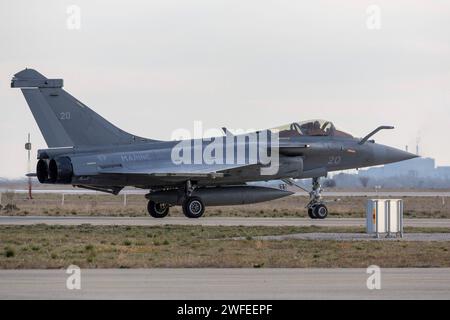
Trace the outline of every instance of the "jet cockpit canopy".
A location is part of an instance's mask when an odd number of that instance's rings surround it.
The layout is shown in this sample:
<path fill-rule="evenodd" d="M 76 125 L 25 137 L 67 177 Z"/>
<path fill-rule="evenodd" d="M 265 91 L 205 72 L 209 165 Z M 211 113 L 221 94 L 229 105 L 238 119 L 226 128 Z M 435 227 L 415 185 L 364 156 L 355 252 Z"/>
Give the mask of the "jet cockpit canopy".
<path fill-rule="evenodd" d="M 311 120 L 300 122 L 296 122 L 286 125 L 270 129 L 279 133 L 279 137 L 311 136 L 325 136 L 348 137 L 353 137 L 353 136 L 345 132 L 338 130 L 331 121 L 321 120 L 317 119 L 315 120 Z"/>

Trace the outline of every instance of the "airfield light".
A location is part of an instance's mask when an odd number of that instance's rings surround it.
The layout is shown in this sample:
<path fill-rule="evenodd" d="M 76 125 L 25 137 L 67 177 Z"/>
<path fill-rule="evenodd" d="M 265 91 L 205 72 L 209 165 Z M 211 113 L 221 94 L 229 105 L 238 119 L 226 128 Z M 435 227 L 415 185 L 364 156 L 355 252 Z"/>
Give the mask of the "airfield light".
<path fill-rule="evenodd" d="M 26 143 L 25 144 L 25 149 L 27 152 L 28 153 L 27 158 L 27 172 L 30 173 L 31 167 L 31 152 L 32 146 L 30 138 L 30 133 L 28 133 L 28 139 Z M 28 176 L 28 197 L 31 201 L 32 197 L 32 183 L 31 176 Z"/>

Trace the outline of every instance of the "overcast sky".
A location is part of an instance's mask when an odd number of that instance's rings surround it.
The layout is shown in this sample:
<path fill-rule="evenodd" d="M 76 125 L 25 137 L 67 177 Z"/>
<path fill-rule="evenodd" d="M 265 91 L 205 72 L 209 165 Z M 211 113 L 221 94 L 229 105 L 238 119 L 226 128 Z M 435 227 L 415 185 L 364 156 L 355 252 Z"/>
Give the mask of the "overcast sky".
<path fill-rule="evenodd" d="M 419 138 L 421 155 L 436 158 L 438 165 L 450 165 L 450 1 L 318 1 L 214 0 L 192 1 L 187 0 L 135 1 L 45 1 L 0 1 L 0 149 L 0 177 L 20 177 L 26 172 L 26 153 L 23 146 L 27 133 L 31 131 L 33 146 L 33 168 L 36 150 L 46 145 L 20 91 L 9 87 L 12 75 L 26 67 L 34 68 L 48 77 L 63 78 L 66 90 L 122 129 L 141 136 L 169 140 L 173 130 L 180 128 L 193 129 L 194 120 L 202 120 L 205 127 L 264 128 L 312 118 L 325 118 L 333 121 L 336 126 L 357 136 L 363 136 L 379 125 L 394 125 L 396 130 L 380 132 L 375 138 L 379 142 L 404 149 L 408 144 L 413 151 Z M 68 29 L 68 5 L 77 5 L 81 10 L 80 29 Z M 372 20 L 377 14 L 370 5 L 380 9 L 380 20 Z"/>

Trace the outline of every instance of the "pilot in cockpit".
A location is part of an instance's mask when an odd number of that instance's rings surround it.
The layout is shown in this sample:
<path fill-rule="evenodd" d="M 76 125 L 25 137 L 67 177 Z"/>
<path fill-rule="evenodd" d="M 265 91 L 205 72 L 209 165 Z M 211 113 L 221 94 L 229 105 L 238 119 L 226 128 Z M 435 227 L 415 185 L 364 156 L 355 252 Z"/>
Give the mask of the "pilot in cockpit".
<path fill-rule="evenodd" d="M 314 121 L 313 126 L 312 132 L 310 132 L 310 135 L 323 135 L 323 132 L 320 126 L 320 125 L 319 121 Z"/>
<path fill-rule="evenodd" d="M 324 135 L 324 131 L 321 128 L 320 123 L 319 121 L 315 121 L 313 122 L 309 122 L 304 125 L 303 128 L 302 128 L 305 135 L 312 136 Z"/>

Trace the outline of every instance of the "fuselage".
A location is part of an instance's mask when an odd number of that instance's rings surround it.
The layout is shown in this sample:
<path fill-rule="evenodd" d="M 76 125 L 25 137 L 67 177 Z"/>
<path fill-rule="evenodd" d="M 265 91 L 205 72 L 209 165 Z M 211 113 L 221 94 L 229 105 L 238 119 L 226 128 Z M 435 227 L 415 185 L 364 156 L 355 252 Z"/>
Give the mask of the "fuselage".
<path fill-rule="evenodd" d="M 279 145 L 279 167 L 276 173 L 268 175 L 261 175 L 260 168 L 256 164 L 257 160 L 253 159 L 249 153 L 253 142 L 235 137 L 235 153 L 238 149 L 245 150 L 245 163 L 249 165 L 239 170 L 228 170 L 225 176 L 218 178 L 197 178 L 198 185 L 212 185 L 237 184 L 254 181 L 263 181 L 287 178 L 306 178 L 326 176 L 328 172 L 378 165 L 412 158 L 414 155 L 400 150 L 369 141 L 361 145 L 360 139 L 351 137 L 332 137 L 316 136 L 294 137 L 287 139 L 280 138 Z M 173 186 L 183 183 L 183 179 L 178 180 L 174 177 L 145 177 L 141 175 L 123 177 L 115 174 L 101 173 L 113 168 L 129 168 L 138 172 L 143 169 L 156 168 L 172 164 L 172 155 L 174 147 L 180 144 L 180 141 L 168 141 L 164 142 L 143 142 L 139 144 L 106 147 L 100 148 L 65 148 L 40 150 L 38 155 L 40 159 L 48 159 L 66 157 L 70 158 L 73 170 L 73 176 L 69 183 L 74 185 L 117 186 L 135 186 L 143 188 L 155 188 Z M 191 151 L 193 155 L 200 146 L 204 152 L 212 142 L 198 139 L 184 141 L 187 151 Z M 222 157 L 209 165 L 212 169 L 219 163 L 226 163 L 226 145 Z M 290 146 L 283 148 L 287 141 Z M 192 166 L 205 164 L 196 164 L 192 161 Z M 297 145 L 308 147 L 294 147 Z"/>

